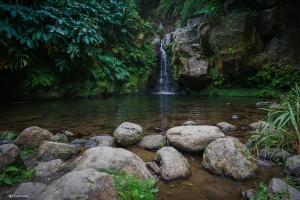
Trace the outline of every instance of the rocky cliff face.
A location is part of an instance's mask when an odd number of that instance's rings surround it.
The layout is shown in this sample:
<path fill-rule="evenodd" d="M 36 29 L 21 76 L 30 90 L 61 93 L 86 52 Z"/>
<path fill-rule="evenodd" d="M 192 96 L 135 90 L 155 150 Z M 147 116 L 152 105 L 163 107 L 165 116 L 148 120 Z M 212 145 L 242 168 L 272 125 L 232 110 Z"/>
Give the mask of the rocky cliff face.
<path fill-rule="evenodd" d="M 199 89 L 211 80 L 210 70 L 215 69 L 218 73 L 220 77 L 246 77 L 250 74 L 258 71 L 260 67 L 266 64 L 271 66 L 275 66 L 279 68 L 286 65 L 297 66 L 300 62 L 300 1 L 292 0 L 257 0 L 250 3 L 241 2 L 237 0 L 226 0 L 223 6 L 224 16 L 214 19 L 204 16 L 189 20 L 186 27 L 176 29 L 174 32 L 170 33 L 171 39 L 169 47 L 169 51 L 175 75 L 183 88 Z"/>

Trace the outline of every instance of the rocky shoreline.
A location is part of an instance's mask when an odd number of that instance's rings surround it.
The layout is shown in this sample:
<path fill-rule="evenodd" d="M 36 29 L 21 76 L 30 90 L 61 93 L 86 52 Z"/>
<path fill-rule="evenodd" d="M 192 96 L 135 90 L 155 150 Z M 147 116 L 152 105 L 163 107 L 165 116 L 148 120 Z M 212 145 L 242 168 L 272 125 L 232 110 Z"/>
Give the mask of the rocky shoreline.
<path fill-rule="evenodd" d="M 159 135 L 148 135 L 142 138 L 142 129 L 140 125 L 124 121 L 114 132 L 113 136 L 99 136 L 93 137 L 88 140 L 77 139 L 68 144 L 68 136 L 70 132 L 54 135 L 45 129 L 35 126 L 27 128 L 13 141 L 0 145 L 1 152 L 0 156 L 1 170 L 9 166 L 24 164 L 29 168 L 35 168 L 34 181 L 20 184 L 16 190 L 1 193 L 3 199 L 25 195 L 30 199 L 65 199 L 76 196 L 82 199 L 117 199 L 117 194 L 113 179 L 107 174 L 99 171 L 110 169 L 124 172 L 130 176 L 136 176 L 144 180 L 159 179 L 165 182 L 181 182 L 193 175 L 189 162 L 180 152 L 203 152 L 202 168 L 218 176 L 241 182 L 251 179 L 256 176 L 258 169 L 257 164 L 272 165 L 262 159 L 270 159 L 278 161 L 278 159 L 287 159 L 284 173 L 293 177 L 297 182 L 300 163 L 299 156 L 292 156 L 287 153 L 275 152 L 271 149 L 260 152 L 260 158 L 253 157 L 245 145 L 236 138 L 224 135 L 225 132 L 231 132 L 235 130 L 234 126 L 225 122 L 221 122 L 214 126 L 198 125 L 194 122 L 187 122 L 180 126 L 171 128 L 167 131 L 165 136 Z M 156 156 L 152 162 L 145 163 L 140 157 L 124 148 L 135 144 L 140 148 L 156 152 Z M 300 197 L 300 192 L 274 178 L 270 184 L 268 192 L 275 192 L 281 189 L 286 190 L 296 199 Z M 20 148 L 34 149 L 31 158 L 21 159 Z M 267 126 L 267 122 L 257 122 L 249 125 L 250 129 L 254 130 L 261 126 Z M 242 191 L 245 199 L 249 195 L 253 194 L 253 190 Z M 76 158 L 73 162 L 65 162 L 71 157 Z M 81 150 L 86 150 L 79 155 Z"/>

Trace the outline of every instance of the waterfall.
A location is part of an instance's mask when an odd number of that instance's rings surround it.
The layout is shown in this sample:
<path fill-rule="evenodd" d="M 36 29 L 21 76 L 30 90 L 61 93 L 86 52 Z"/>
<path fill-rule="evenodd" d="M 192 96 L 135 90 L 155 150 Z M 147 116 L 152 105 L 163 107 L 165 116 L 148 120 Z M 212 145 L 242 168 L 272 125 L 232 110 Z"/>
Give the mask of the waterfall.
<path fill-rule="evenodd" d="M 153 93 L 156 94 L 174 94 L 178 93 L 176 91 L 177 82 L 174 80 L 171 68 L 170 67 L 168 58 L 167 53 L 164 48 L 167 44 L 168 37 L 166 36 L 165 38 L 161 40 L 160 49 L 160 59 L 159 74 L 156 85 L 156 92 Z"/>

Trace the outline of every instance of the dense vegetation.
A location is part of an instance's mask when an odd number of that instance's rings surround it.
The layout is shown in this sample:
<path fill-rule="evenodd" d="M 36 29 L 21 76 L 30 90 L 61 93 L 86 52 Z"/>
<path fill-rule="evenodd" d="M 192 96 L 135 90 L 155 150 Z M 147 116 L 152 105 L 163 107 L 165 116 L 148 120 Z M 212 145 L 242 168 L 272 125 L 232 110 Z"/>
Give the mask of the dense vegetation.
<path fill-rule="evenodd" d="M 144 85 L 155 64 L 155 55 L 149 44 L 149 38 L 151 34 L 151 26 L 138 15 L 136 4 L 134 0 L 106 0 L 102 1 L 92 0 L 83 0 L 59 1 L 41 0 L 26 2 L 12 0 L 0 3 L 0 69 L 3 89 L 8 84 L 13 84 L 25 94 L 38 93 L 42 97 L 45 92 L 49 96 L 58 97 L 66 93 L 84 96 L 111 93 L 117 90 L 121 93 L 135 92 Z"/>

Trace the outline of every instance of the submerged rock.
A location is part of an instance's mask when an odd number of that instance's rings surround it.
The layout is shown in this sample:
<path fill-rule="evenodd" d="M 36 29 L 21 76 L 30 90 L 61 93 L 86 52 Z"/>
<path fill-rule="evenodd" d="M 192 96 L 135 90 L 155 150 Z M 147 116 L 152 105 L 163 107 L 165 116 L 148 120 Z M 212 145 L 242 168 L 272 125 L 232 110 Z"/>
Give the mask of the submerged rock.
<path fill-rule="evenodd" d="M 259 130 L 260 127 L 264 128 L 264 127 L 268 126 L 268 123 L 264 121 L 258 121 L 260 122 L 255 122 L 250 124 L 249 126 L 250 130 L 255 131 L 255 130 Z"/>
<path fill-rule="evenodd" d="M 224 133 L 217 127 L 213 126 L 178 126 L 180 127 L 175 127 L 168 130 L 166 133 L 167 138 L 171 146 L 182 149 L 188 151 L 194 152 L 196 151 L 200 151 L 204 150 L 207 146 L 209 144 L 213 141 L 219 138 L 224 137 L 225 137 Z"/>
<path fill-rule="evenodd" d="M 222 132 L 232 132 L 236 130 L 236 127 L 226 122 L 219 122 L 216 126 L 221 129 Z"/>
<path fill-rule="evenodd" d="M 128 122 L 124 122 L 114 131 L 113 136 L 117 144 L 124 147 L 127 146 L 129 146 L 141 140 L 142 127 L 140 125 Z"/>
<path fill-rule="evenodd" d="M 135 154 L 131 152 L 121 148 L 103 147 L 96 147 L 88 149 L 84 152 L 77 166 L 74 170 L 80 170 L 88 168 L 93 168 L 99 170 L 104 170 L 111 169 L 120 170 L 124 171 L 127 175 L 136 175 L 140 178 L 145 180 L 149 179 L 153 179 L 152 174 L 148 171 L 146 166 L 144 162 Z"/>
<path fill-rule="evenodd" d="M 44 141 L 40 146 L 38 150 L 38 152 L 39 158 L 44 159 L 42 160 L 47 161 L 56 159 L 60 159 L 64 160 L 72 156 L 74 156 L 78 154 L 80 150 L 78 148 L 68 144 L 63 143 L 59 143 L 55 142 Z"/>
<path fill-rule="evenodd" d="M 18 147 L 16 145 L 12 144 L 2 144 L 4 145 L 0 145 L 0 171 L 4 168 L 11 165 L 17 165 L 22 163 L 20 155 L 20 151 Z"/>
<path fill-rule="evenodd" d="M 98 171 L 94 169 L 85 169 L 81 171 L 74 171 L 67 174 L 52 183 L 44 190 L 38 195 L 37 195 L 35 199 L 42 200 L 42 199 L 55 200 L 78 199 L 86 200 L 91 199 L 98 199 L 113 200 L 117 199 L 117 196 L 114 182 L 110 175 Z"/>
<path fill-rule="evenodd" d="M 183 180 L 188 178 L 191 176 L 192 172 L 189 164 L 185 157 L 172 147 L 165 147 L 159 150 L 158 150 L 155 157 L 155 161 L 160 163 L 161 166 L 159 171 L 161 179 L 164 181 L 169 181 L 167 182 L 174 181 Z"/>
<path fill-rule="evenodd" d="M 146 135 L 141 141 L 137 143 L 137 146 L 142 149 L 145 149 L 154 151 L 159 149 L 160 148 L 164 147 L 166 143 L 166 137 L 165 137 L 161 135 Z"/>
<path fill-rule="evenodd" d="M 99 146 L 98 147 L 104 146 L 111 147 L 114 145 L 115 141 L 113 137 L 111 136 L 96 136 L 89 139 L 90 140 L 80 139 L 76 139 L 71 142 L 70 145 L 77 147 L 79 147 L 80 146 L 90 148 Z"/>
<path fill-rule="evenodd" d="M 189 126 L 198 125 L 193 121 L 187 121 L 183 123 L 182 126 Z"/>
<path fill-rule="evenodd" d="M 203 157 L 202 167 L 207 170 L 213 173 L 224 177 L 233 179 L 237 181 L 244 181 L 254 177 L 258 169 L 257 167 L 255 158 L 251 154 L 245 147 L 243 144 L 235 140 L 228 138 L 220 138 L 208 145 L 204 152 Z"/>
<path fill-rule="evenodd" d="M 36 126 L 32 126 L 23 130 L 21 134 L 13 141 L 13 144 L 17 145 L 19 147 L 25 148 L 34 149 L 39 147 L 42 141 L 51 141 L 53 140 L 53 136 L 52 133 L 47 130 Z"/>

